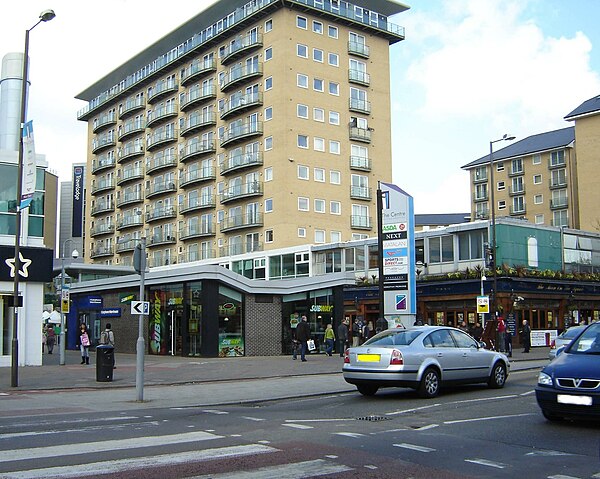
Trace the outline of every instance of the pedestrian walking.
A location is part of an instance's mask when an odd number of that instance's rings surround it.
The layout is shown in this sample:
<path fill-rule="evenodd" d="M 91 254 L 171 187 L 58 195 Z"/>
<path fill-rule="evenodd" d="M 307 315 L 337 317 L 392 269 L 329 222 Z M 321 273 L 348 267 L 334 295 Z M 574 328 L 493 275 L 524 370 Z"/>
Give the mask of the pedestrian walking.
<path fill-rule="evenodd" d="M 44 327 L 42 329 L 42 353 L 43 355 L 45 351 L 45 347 L 47 340 L 47 329 L 48 328 Z"/>
<path fill-rule="evenodd" d="M 483 337 L 483 332 L 484 332 L 480 322 L 478 320 L 475 325 L 471 332 L 473 337 L 476 341 L 481 341 L 482 335 Z"/>
<path fill-rule="evenodd" d="M 53 350 L 56 340 L 56 338 L 54 330 L 52 326 L 53 325 L 49 325 L 47 329 L 46 336 L 46 342 L 48 354 L 53 354 Z"/>
<path fill-rule="evenodd" d="M 83 322 L 80 326 L 80 332 L 79 339 L 78 343 L 81 351 L 82 359 L 81 364 L 89 365 L 89 353 L 90 341 L 87 327 Z"/>
<path fill-rule="evenodd" d="M 324 336 L 326 344 L 326 354 L 331 357 L 332 355 L 333 350 L 335 341 L 335 334 L 332 328 L 332 324 L 327 324 Z"/>
<path fill-rule="evenodd" d="M 106 323 L 105 330 L 101 333 L 100 338 L 99 344 L 106 346 L 110 346 L 114 348 L 115 346 L 115 339 L 114 334 L 111 328 L 111 323 Z M 115 362 L 114 350 L 112 355 L 113 361 L 113 369 L 116 369 Z"/>
<path fill-rule="evenodd" d="M 459 330 L 466 332 L 464 333 L 469 333 L 469 330 L 466 321 L 463 320 L 458 327 Z"/>
<path fill-rule="evenodd" d="M 361 329 L 361 325 L 357 318 L 356 318 L 353 323 L 352 328 L 351 335 L 352 333 L 352 346 L 355 347 L 359 346 L 360 341 Z"/>
<path fill-rule="evenodd" d="M 310 326 L 307 321 L 307 316 L 303 315 L 300 322 L 296 328 L 296 339 L 300 344 L 300 353 L 302 362 L 306 362 L 306 353 L 308 349 L 307 340 L 311 339 L 311 335 Z"/>
<path fill-rule="evenodd" d="M 497 344 L 500 352 L 505 352 L 505 340 L 506 328 L 506 324 L 502 316 L 499 316 L 497 322 Z"/>
<path fill-rule="evenodd" d="M 531 333 L 531 329 L 529 325 L 527 320 L 523 320 L 522 324 L 522 328 L 520 332 L 521 340 L 522 343 L 524 348 L 523 353 L 529 353 L 530 351 L 531 343 L 531 339 L 530 337 Z"/>
<path fill-rule="evenodd" d="M 338 327 L 337 335 L 339 346 L 339 351 L 340 357 L 343 357 L 345 351 L 349 346 L 349 322 L 346 318 Z"/>

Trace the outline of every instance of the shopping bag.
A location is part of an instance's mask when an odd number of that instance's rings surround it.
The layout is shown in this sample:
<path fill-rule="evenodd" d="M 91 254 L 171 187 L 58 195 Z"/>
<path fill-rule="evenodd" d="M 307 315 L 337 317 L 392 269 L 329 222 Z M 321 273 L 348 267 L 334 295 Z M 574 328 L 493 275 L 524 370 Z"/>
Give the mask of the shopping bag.
<path fill-rule="evenodd" d="M 311 351 L 315 351 L 316 349 L 315 343 L 314 340 L 310 339 L 307 342 L 308 350 Z"/>

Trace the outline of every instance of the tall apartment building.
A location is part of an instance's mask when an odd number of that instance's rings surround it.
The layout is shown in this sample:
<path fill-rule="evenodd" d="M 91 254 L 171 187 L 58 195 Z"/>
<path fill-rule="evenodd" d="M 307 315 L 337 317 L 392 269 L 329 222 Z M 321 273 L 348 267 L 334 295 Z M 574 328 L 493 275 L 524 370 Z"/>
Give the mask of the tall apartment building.
<path fill-rule="evenodd" d="M 358 239 L 376 235 L 376 182 L 392 180 L 389 45 L 404 39 L 404 30 L 387 19 L 409 7 L 391 0 L 356 0 L 352 2 L 331 0 L 220 0 L 76 96 L 89 102 L 77 118 L 88 123 L 88 152 L 86 218 L 88 241 L 85 250 L 85 262 L 130 265 L 136 241 L 145 235 L 151 267 L 298 245 Z"/>
<path fill-rule="evenodd" d="M 577 164 L 575 152 L 575 131 L 573 126 L 527 137 L 493 153 L 494 185 L 491 185 L 490 156 L 487 155 L 462 167 L 470 173 L 471 195 L 471 211 L 472 219 L 488 219 L 491 215 L 491 187 L 495 188 L 494 195 L 496 216 L 524 218 L 533 223 L 574 228 L 580 228 L 577 186 Z"/>

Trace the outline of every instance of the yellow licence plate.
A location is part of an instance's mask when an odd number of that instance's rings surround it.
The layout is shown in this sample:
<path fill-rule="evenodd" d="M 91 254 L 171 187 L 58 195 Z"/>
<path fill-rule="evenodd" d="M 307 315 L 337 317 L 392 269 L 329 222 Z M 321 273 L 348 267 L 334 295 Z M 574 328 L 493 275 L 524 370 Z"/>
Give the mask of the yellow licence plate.
<path fill-rule="evenodd" d="M 380 355 L 378 354 L 358 354 L 357 357 L 357 361 L 360 362 L 379 362 L 380 360 Z"/>

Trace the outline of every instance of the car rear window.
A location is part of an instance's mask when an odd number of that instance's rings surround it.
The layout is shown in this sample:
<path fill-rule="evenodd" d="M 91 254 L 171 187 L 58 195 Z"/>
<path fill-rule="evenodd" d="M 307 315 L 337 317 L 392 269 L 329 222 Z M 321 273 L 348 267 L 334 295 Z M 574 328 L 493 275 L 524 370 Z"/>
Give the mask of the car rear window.
<path fill-rule="evenodd" d="M 364 343 L 364 345 L 389 346 L 399 346 L 411 344 L 415 338 L 422 334 L 422 331 L 416 330 L 405 330 L 401 331 L 385 331 L 375 336 Z"/>

